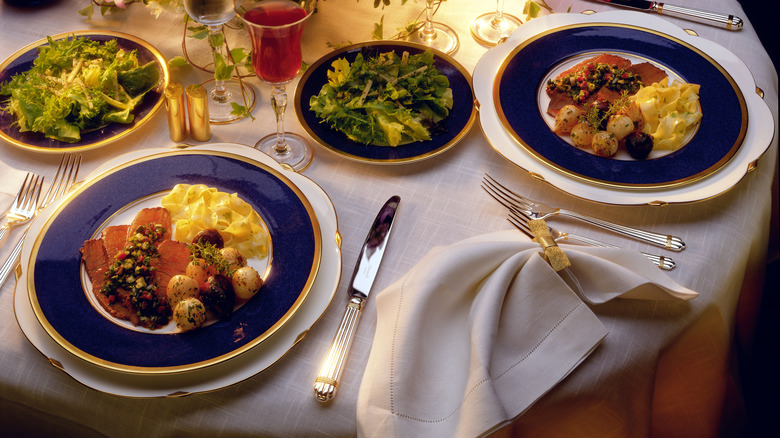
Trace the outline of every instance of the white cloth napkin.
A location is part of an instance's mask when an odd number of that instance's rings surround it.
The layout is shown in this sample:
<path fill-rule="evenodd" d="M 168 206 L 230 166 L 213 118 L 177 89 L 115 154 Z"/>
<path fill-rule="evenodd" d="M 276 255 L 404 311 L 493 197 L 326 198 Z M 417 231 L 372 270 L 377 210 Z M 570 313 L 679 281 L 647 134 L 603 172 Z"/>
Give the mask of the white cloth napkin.
<path fill-rule="evenodd" d="M 0 216 L 4 216 L 12 204 L 21 186 L 27 172 L 24 172 L 13 168 L 0 161 Z M 4 219 L 0 218 L 0 222 L 4 222 Z"/>
<path fill-rule="evenodd" d="M 540 246 L 512 230 L 475 237 L 449 246 L 435 248 L 402 278 L 376 295 L 377 326 L 367 366 L 359 392 L 357 415 L 359 435 L 370 437 L 403 436 L 447 437 L 480 435 L 521 414 L 565 377 L 598 346 L 608 332 L 577 293 L 598 304 L 620 296 L 642 299 L 690 299 L 698 294 L 677 284 L 641 254 L 630 250 L 561 245 L 573 264 L 563 276 L 555 272 L 542 258 Z"/>

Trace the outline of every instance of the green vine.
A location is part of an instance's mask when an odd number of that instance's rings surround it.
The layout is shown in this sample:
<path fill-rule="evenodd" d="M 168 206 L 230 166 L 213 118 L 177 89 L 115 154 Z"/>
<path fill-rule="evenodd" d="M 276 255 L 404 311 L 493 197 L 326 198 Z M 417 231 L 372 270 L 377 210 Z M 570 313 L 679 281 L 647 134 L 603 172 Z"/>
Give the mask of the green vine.
<path fill-rule="evenodd" d="M 151 14 L 158 17 L 167 10 L 177 10 L 183 13 L 182 55 L 171 58 L 168 62 L 169 68 L 180 68 L 188 65 L 213 75 L 217 79 L 225 80 L 235 77 L 243 87 L 242 79 L 254 76 L 251 58 L 251 51 L 241 47 L 231 49 L 222 31 L 217 38 L 211 38 L 210 47 L 224 45 L 228 60 L 214 50 L 213 69 L 208 68 L 212 63 L 200 65 L 192 60 L 187 49 L 187 39 L 202 40 L 209 38 L 208 28 L 192 20 L 183 9 L 181 0 L 90 0 L 90 4 L 76 12 L 91 21 L 97 7 L 102 16 L 138 3 L 150 9 Z M 402 27 L 396 29 L 396 33 L 387 39 L 394 40 L 402 40 L 419 31 L 424 25 L 425 7 L 416 18 L 408 22 Z M 538 16 L 542 8 L 552 12 L 551 8 L 542 0 L 527 0 L 523 12 L 528 20 Z M 384 13 L 374 25 L 371 36 L 372 40 L 384 40 Z M 233 114 L 248 117 L 254 120 L 246 106 L 233 104 Z M 383 8 L 391 6 L 391 0 L 373 0 L 374 8 Z M 438 0 L 433 11 L 434 16 L 441 5 L 445 0 Z M 335 48 L 351 43 L 337 44 L 328 42 L 329 47 Z M 409 0 L 399 0 L 403 7 Z M 304 65 L 302 71 L 308 66 Z"/>

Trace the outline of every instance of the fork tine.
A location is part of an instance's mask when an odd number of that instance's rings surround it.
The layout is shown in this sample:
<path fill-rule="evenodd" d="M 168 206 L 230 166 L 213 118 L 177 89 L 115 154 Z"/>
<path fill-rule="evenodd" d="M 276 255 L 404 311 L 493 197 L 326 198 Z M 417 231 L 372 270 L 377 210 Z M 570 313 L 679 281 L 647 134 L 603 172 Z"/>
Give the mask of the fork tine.
<path fill-rule="evenodd" d="M 43 205 L 46 205 L 54 199 L 54 195 L 57 190 L 58 182 L 61 184 L 61 175 L 63 172 L 63 167 L 66 163 L 69 158 L 69 154 L 63 154 L 61 161 L 58 168 L 51 185 L 50 185 L 44 198 Z"/>
<path fill-rule="evenodd" d="M 511 211 L 510 214 L 507 218 L 508 221 L 519 230 L 532 239 L 535 238 L 533 234 L 525 221 L 518 219 L 516 215 L 511 214 Z"/>
<path fill-rule="evenodd" d="M 48 189 L 41 207 L 44 207 L 54 200 L 63 195 L 70 187 L 74 183 L 80 168 L 81 160 L 81 155 L 64 154 L 62 158 L 52 183 Z"/>
<path fill-rule="evenodd" d="M 12 208 L 19 208 L 22 202 L 26 197 L 26 193 L 28 189 L 28 181 L 34 176 L 32 173 L 28 172 L 26 175 L 24 180 L 16 196 L 12 205 Z"/>
<path fill-rule="evenodd" d="M 26 214 L 30 214 L 35 210 L 38 203 L 43 182 L 43 178 L 38 175 L 34 175 L 25 191 L 24 197 L 17 208 Z"/>
<path fill-rule="evenodd" d="M 485 174 L 484 180 L 494 188 L 504 194 L 507 199 L 511 199 L 512 203 L 518 206 L 519 208 L 529 210 L 533 201 L 513 191 L 500 183 L 488 174 Z"/>
<path fill-rule="evenodd" d="M 511 204 L 501 193 L 496 191 L 488 182 L 483 181 L 483 183 L 481 186 L 491 197 L 497 201 L 502 205 L 510 210 L 514 208 Z"/>

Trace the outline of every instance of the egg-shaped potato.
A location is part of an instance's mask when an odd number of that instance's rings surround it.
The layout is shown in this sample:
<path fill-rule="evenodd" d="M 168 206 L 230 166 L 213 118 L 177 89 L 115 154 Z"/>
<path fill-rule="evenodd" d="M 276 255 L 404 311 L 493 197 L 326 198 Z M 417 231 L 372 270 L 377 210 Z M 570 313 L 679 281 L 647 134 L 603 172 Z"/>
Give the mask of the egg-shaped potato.
<path fill-rule="evenodd" d="M 582 113 L 581 109 L 573 105 L 564 105 L 558 112 L 555 117 L 554 132 L 559 135 L 562 135 L 570 133 L 573 127 L 578 123 L 580 114 Z"/>
<path fill-rule="evenodd" d="M 593 137 L 597 130 L 590 125 L 590 124 L 586 122 L 582 122 L 575 125 L 572 129 L 570 135 L 573 143 L 577 146 L 581 148 L 590 148 L 591 146 Z"/>
<path fill-rule="evenodd" d="M 628 105 L 621 107 L 616 114 L 628 116 L 631 120 L 634 126 L 634 131 L 641 130 L 643 129 L 645 122 L 641 109 L 636 101 L 631 101 Z"/>
<path fill-rule="evenodd" d="M 229 247 L 225 247 L 220 250 L 221 255 L 224 260 L 228 262 L 231 270 L 235 270 L 246 265 L 246 260 L 244 256 L 235 248 Z"/>
<path fill-rule="evenodd" d="M 613 115 L 608 119 L 606 131 L 614 135 L 618 142 L 622 140 L 635 129 L 633 121 L 627 115 Z"/>
<path fill-rule="evenodd" d="M 208 264 L 204 259 L 196 259 L 191 261 L 190 261 L 185 271 L 186 275 L 193 278 L 199 284 L 203 284 L 209 277 L 218 273 L 218 269 L 212 265 Z"/>
<path fill-rule="evenodd" d="M 593 152 L 597 155 L 603 157 L 610 157 L 616 154 L 618 147 L 618 140 L 616 139 L 614 134 L 603 131 L 599 131 L 593 136 L 592 145 Z"/>
<path fill-rule="evenodd" d="M 232 277 L 232 283 L 234 292 L 237 298 L 244 299 L 248 299 L 255 295 L 263 285 L 263 279 L 255 269 L 249 266 L 244 266 L 235 271 Z"/>
<path fill-rule="evenodd" d="M 199 293 L 199 288 L 200 284 L 193 278 L 182 274 L 174 275 L 169 281 L 166 292 L 168 301 L 171 307 L 173 307 L 181 300 L 192 297 L 197 297 Z"/>
<path fill-rule="evenodd" d="M 207 314 L 204 304 L 196 298 L 192 297 L 179 301 L 173 309 L 173 319 L 179 329 L 185 331 L 193 330 L 202 326 L 206 319 Z"/>

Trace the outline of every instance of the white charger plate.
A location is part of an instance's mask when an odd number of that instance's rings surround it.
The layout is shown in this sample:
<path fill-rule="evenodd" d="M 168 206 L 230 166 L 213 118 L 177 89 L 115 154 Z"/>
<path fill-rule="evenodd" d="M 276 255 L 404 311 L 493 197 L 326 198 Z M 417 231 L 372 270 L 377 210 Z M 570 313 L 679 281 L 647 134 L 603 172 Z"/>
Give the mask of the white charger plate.
<path fill-rule="evenodd" d="M 651 205 L 692 202 L 714 197 L 725 192 L 738 183 L 770 145 L 773 133 L 772 115 L 764 101 L 755 93 L 756 85 L 747 67 L 730 51 L 712 42 L 690 35 L 680 28 L 661 18 L 630 11 L 610 11 L 590 15 L 578 14 L 552 14 L 529 21 L 503 43 L 487 52 L 475 67 L 473 83 L 480 109 L 480 119 L 482 130 L 494 149 L 505 158 L 538 178 L 572 195 L 597 202 L 622 205 Z M 507 130 L 498 113 L 495 89 L 500 70 L 515 49 L 539 35 L 548 35 L 566 27 L 588 25 L 597 26 L 601 24 L 612 26 L 618 25 L 653 33 L 685 44 L 705 54 L 732 79 L 744 97 L 748 121 L 742 140 L 735 152 L 715 170 L 703 176 L 667 185 L 649 186 L 625 184 L 612 184 L 581 177 L 534 154 Z M 704 117 L 717 118 L 717 108 L 703 108 Z M 536 89 L 540 84 L 530 82 L 519 85 Z M 600 51 L 597 46 L 592 51 Z"/>
<path fill-rule="evenodd" d="M 282 169 L 275 161 L 258 151 L 243 145 L 229 144 L 211 144 L 193 147 L 189 150 L 220 151 L 238 153 L 260 162 L 280 171 L 296 185 L 310 202 L 320 224 L 322 247 L 322 256 L 318 273 L 309 293 L 298 309 L 283 326 L 262 342 L 247 351 L 228 360 L 194 371 L 171 374 L 136 374 L 120 372 L 85 361 L 72 354 L 51 338 L 38 321 L 27 294 L 26 263 L 23 263 L 22 274 L 17 280 L 17 286 L 14 297 L 14 309 L 18 324 L 30 342 L 53 364 L 84 385 L 100 391 L 130 397 L 155 397 L 178 396 L 218 389 L 244 380 L 264 370 L 280 358 L 301 339 L 324 312 L 334 296 L 340 279 L 341 267 L 340 241 L 335 210 L 326 193 L 315 183 L 302 175 Z M 95 175 L 118 163 L 165 151 L 161 149 L 151 149 L 132 152 L 111 161 L 95 171 Z M 62 200 L 51 204 L 32 224 L 30 230 L 31 236 L 36 235 L 47 221 L 47 217 L 57 210 Z M 30 260 L 33 238 L 23 244 L 21 260 Z"/>

